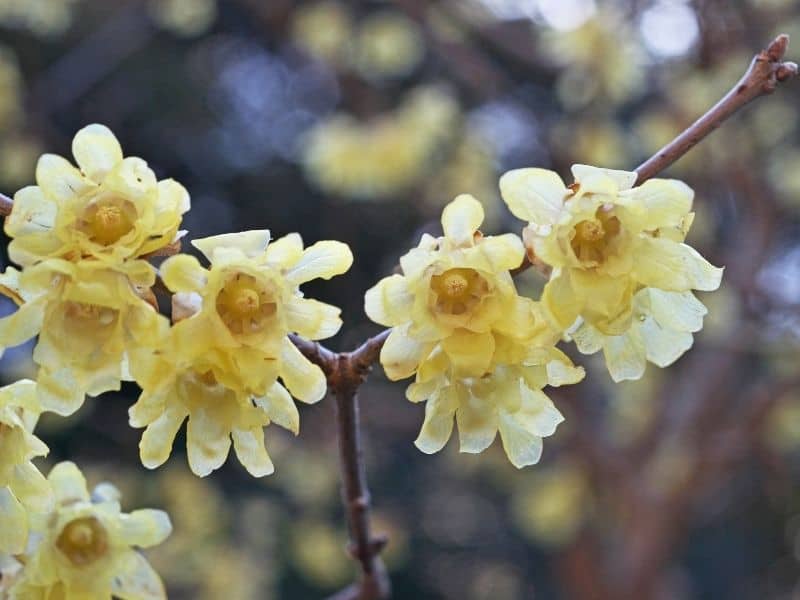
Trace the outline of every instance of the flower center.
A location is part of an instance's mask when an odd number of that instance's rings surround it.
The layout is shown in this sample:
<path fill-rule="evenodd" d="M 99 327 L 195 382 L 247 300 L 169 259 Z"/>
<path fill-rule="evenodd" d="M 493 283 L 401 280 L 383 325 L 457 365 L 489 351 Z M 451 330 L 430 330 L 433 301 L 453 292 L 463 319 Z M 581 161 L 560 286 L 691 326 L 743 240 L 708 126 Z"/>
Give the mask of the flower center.
<path fill-rule="evenodd" d="M 250 333 L 262 330 L 267 322 L 277 311 L 277 305 L 268 289 L 253 276 L 242 273 L 238 273 L 228 280 L 217 296 L 216 305 L 218 313 L 231 332 L 235 334 Z"/>
<path fill-rule="evenodd" d="M 56 546 L 70 561 L 75 566 L 80 567 L 88 565 L 100 558 L 105 554 L 108 548 L 108 537 L 105 529 L 96 517 L 84 517 L 72 521 L 65 526 L 56 541 Z"/>
<path fill-rule="evenodd" d="M 606 259 L 610 253 L 611 244 L 620 232 L 621 226 L 619 219 L 607 210 L 600 208 L 593 219 L 580 221 L 574 228 L 574 236 L 571 241 L 571 246 L 578 260 L 586 267 L 593 267 L 598 265 Z"/>
<path fill-rule="evenodd" d="M 431 288 L 435 295 L 435 308 L 440 312 L 452 315 L 461 315 L 477 306 L 489 289 L 488 283 L 475 269 L 460 268 L 453 268 L 431 278 Z"/>
<path fill-rule="evenodd" d="M 133 229 L 135 218 L 135 210 L 129 202 L 112 200 L 105 202 L 94 202 L 87 207 L 78 222 L 78 228 L 85 233 L 93 242 L 106 246 L 113 244 Z"/>
<path fill-rule="evenodd" d="M 91 304 L 75 302 L 65 302 L 65 313 L 68 318 L 85 322 L 88 321 L 102 325 L 107 325 L 113 322 L 117 313 L 114 309 L 107 307 Z"/>

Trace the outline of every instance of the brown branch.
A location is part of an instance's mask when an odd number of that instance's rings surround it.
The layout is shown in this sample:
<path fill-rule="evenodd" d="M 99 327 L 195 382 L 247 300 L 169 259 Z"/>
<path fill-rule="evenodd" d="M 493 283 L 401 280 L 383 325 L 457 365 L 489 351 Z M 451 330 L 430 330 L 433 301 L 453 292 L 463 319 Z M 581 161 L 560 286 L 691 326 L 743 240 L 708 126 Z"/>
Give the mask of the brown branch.
<path fill-rule="evenodd" d="M 637 183 L 641 184 L 667 168 L 718 127 L 723 122 L 746 104 L 759 97 L 773 92 L 779 84 L 797 75 L 798 67 L 796 63 L 782 61 L 789 43 L 789 35 L 781 34 L 772 41 L 767 48 L 754 57 L 747 71 L 732 89 L 715 105 L 677 137 L 636 168 L 638 176 Z"/>
<path fill-rule="evenodd" d="M 9 197 L 1 193 L 0 194 L 0 216 L 7 216 L 11 213 L 13 206 L 13 200 Z"/>

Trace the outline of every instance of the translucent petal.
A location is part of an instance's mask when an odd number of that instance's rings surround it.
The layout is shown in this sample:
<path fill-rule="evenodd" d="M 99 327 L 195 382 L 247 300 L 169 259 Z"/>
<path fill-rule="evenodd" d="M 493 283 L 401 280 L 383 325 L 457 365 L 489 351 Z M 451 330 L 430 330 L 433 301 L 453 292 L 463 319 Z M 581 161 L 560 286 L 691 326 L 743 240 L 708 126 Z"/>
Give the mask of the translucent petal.
<path fill-rule="evenodd" d="M 686 215 L 691 211 L 694 194 L 693 190 L 680 180 L 652 179 L 630 191 L 623 193 L 620 203 L 630 210 L 636 218 L 640 229 L 651 231 L 661 228 L 682 226 Z"/>
<path fill-rule="evenodd" d="M 650 311 L 654 318 L 663 326 L 677 331 L 694 332 L 701 330 L 703 326 L 703 318 L 708 312 L 705 306 L 690 292 L 673 292 L 665 291 L 654 288 L 649 288 Z"/>
<path fill-rule="evenodd" d="M 458 427 L 460 447 L 460 452 L 475 453 L 481 452 L 491 445 L 496 436 L 498 428 L 498 417 L 496 408 L 486 401 L 465 394 L 460 400 L 456 416 Z"/>
<path fill-rule="evenodd" d="M 28 186 L 16 192 L 14 199 L 11 213 L 5 219 L 5 231 L 10 238 L 38 232 L 48 232 L 53 228 L 58 208 L 56 203 L 45 195 L 38 186 Z"/>
<path fill-rule="evenodd" d="M 306 249 L 297 263 L 287 272 L 286 277 L 289 282 L 296 284 L 300 284 L 316 278 L 329 279 L 334 276 L 339 275 L 347 271 L 352 264 L 353 260 L 352 252 L 346 244 L 336 241 L 325 240 L 316 243 Z"/>
<path fill-rule="evenodd" d="M 57 203 L 63 203 L 85 192 L 93 185 L 83 177 L 79 170 L 62 157 L 51 154 L 45 154 L 39 159 L 36 169 L 36 181 L 46 196 Z"/>
<path fill-rule="evenodd" d="M 396 274 L 383 279 L 365 293 L 365 312 L 372 321 L 388 327 L 399 325 L 411 319 L 411 311 L 414 304 L 414 297 L 408 287 L 408 281 L 404 276 Z"/>
<path fill-rule="evenodd" d="M 541 225 L 553 224 L 557 222 L 559 214 L 563 209 L 564 201 L 569 193 L 562 180 L 555 172 L 537 168 L 528 168 L 509 171 L 502 176 L 499 183 L 502 196 L 513 215 L 522 220 Z"/>
<path fill-rule="evenodd" d="M 0 356 L 3 349 L 21 344 L 37 335 L 41 329 L 44 317 L 44 299 L 24 303 L 15 312 L 8 316 L 0 319 Z"/>
<path fill-rule="evenodd" d="M 0 552 L 11 554 L 20 554 L 24 552 L 28 539 L 28 517 L 25 509 L 7 487 L 0 487 L 0 533 Z"/>
<path fill-rule="evenodd" d="M 299 429 L 300 419 L 297 407 L 288 391 L 280 384 L 280 383 L 275 382 L 264 396 L 254 399 L 255 404 L 264 410 L 269 419 L 282 427 L 291 431 L 296 435 L 299 433 Z"/>
<path fill-rule="evenodd" d="M 272 474 L 274 471 L 274 466 L 266 450 L 264 440 L 264 433 L 262 427 L 258 427 L 248 430 L 233 429 L 232 435 L 235 449 L 238 458 L 241 463 L 253 477 L 260 477 Z"/>
<path fill-rule="evenodd" d="M 444 208 L 441 219 L 445 236 L 460 246 L 472 245 L 473 237 L 483 221 L 484 213 L 482 205 L 473 197 L 467 194 L 462 194 L 457 197 Z"/>
<path fill-rule="evenodd" d="M 602 348 L 604 341 L 604 337 L 599 331 L 589 324 L 582 320 L 579 320 L 568 333 L 571 338 L 575 343 L 581 353 L 586 354 L 593 354 Z"/>
<path fill-rule="evenodd" d="M 517 468 L 521 468 L 535 464 L 540 460 L 543 446 L 542 438 L 533 434 L 520 425 L 514 418 L 502 409 L 499 416 L 499 430 L 504 449 L 511 463 Z"/>
<path fill-rule="evenodd" d="M 315 340 L 326 339 L 336 334 L 341 327 L 342 323 L 340 316 L 341 310 L 335 306 L 315 300 L 298 297 L 293 297 L 285 306 L 288 328 L 306 339 Z"/>
<path fill-rule="evenodd" d="M 553 275 L 544 288 L 541 299 L 542 305 L 548 315 L 552 318 L 558 329 L 567 329 L 573 324 L 583 308 L 584 299 L 579 297 L 574 291 L 568 271 L 562 271 Z"/>
<path fill-rule="evenodd" d="M 304 402 L 311 403 L 317 402 L 323 398 L 327 389 L 327 383 L 326 378 L 320 367 L 310 362 L 289 340 L 285 339 L 282 346 L 281 358 L 282 362 L 280 374 L 284 384 L 295 398 Z"/>
<path fill-rule="evenodd" d="M 41 367 L 37 377 L 37 393 L 43 410 L 54 412 L 62 416 L 69 416 L 79 409 L 83 404 L 86 391 L 82 383 L 78 381 L 73 370 L 69 368 L 62 368 L 52 371 Z"/>
<path fill-rule="evenodd" d="M 117 164 L 124 159 L 121 147 L 115 136 L 106 126 L 98 124 L 91 124 L 78 131 L 72 141 L 72 152 L 78 165 L 86 176 L 97 182 L 101 182 L 107 173 Z"/>
<path fill-rule="evenodd" d="M 426 403 L 425 412 L 425 418 L 420 432 L 414 443 L 418 449 L 427 454 L 432 454 L 439 451 L 444 447 L 451 436 L 454 422 L 455 412 L 458 405 L 455 388 L 449 386 L 439 394 L 433 397 Z"/>
<path fill-rule="evenodd" d="M 405 328 L 394 328 L 385 342 L 380 355 L 380 361 L 389 379 L 394 380 L 402 379 L 413 375 L 420 363 L 430 351 L 431 344 L 419 341 L 408 336 Z"/>
<path fill-rule="evenodd" d="M 264 258 L 265 262 L 283 269 L 287 269 L 294 265 L 302 256 L 303 252 L 303 242 L 301 236 L 297 233 L 291 233 L 271 242 L 268 246 Z"/>
<path fill-rule="evenodd" d="M 496 236 L 484 237 L 476 247 L 487 259 L 495 271 L 500 271 L 513 269 L 520 266 L 525 255 L 525 250 L 522 241 L 519 236 L 510 233 Z"/>
<path fill-rule="evenodd" d="M 554 434 L 558 425 L 564 421 L 564 417 L 556 408 L 550 398 L 540 390 L 533 390 L 523 386 L 521 395 L 522 399 L 520 409 L 513 414 L 514 419 L 527 430 L 538 437 L 546 437 Z"/>
<path fill-rule="evenodd" d="M 623 335 L 606 337 L 603 349 L 607 367 L 612 378 L 616 382 L 627 380 L 637 380 L 643 375 L 646 364 L 646 352 L 643 340 L 638 328 L 633 327 Z"/>
<path fill-rule="evenodd" d="M 51 483 L 56 504 L 61 505 L 77 502 L 88 502 L 90 498 L 85 478 L 75 463 L 68 461 L 64 461 L 59 463 L 52 468 L 47 479 Z"/>
<path fill-rule="evenodd" d="M 191 471 L 200 477 L 204 477 L 220 467 L 226 460 L 231 444 L 230 431 L 211 414 L 202 409 L 191 412 L 187 424 L 187 449 L 188 459 Z"/>
<path fill-rule="evenodd" d="M 494 336 L 490 332 L 482 333 L 475 333 L 462 329 L 456 329 L 452 335 L 441 341 L 442 347 L 452 362 L 454 371 L 460 376 L 469 376 L 478 377 L 483 375 L 489 368 L 495 348 Z"/>
<path fill-rule="evenodd" d="M 595 193 L 608 193 L 607 186 L 601 181 L 608 180 L 613 183 L 614 191 L 623 191 L 632 188 L 639 175 L 635 172 L 594 167 L 589 165 L 576 164 L 571 167 L 571 171 L 576 181 L 581 183 L 581 187 L 589 187 L 588 191 Z"/>
<path fill-rule="evenodd" d="M 119 560 L 120 569 L 112 579 L 112 587 L 113 597 L 122 600 L 167 600 L 166 592 L 163 584 L 159 576 L 144 557 L 137 551 L 128 551 Z"/>
<path fill-rule="evenodd" d="M 162 263 L 159 270 L 162 280 L 169 289 L 174 292 L 198 292 L 204 289 L 207 283 L 208 277 L 208 271 L 200 265 L 199 261 L 193 256 L 186 254 L 179 254 L 168 258 Z"/>
<path fill-rule="evenodd" d="M 51 508 L 53 500 L 51 486 L 42 473 L 30 461 L 14 466 L 13 473 L 10 480 L 10 488 L 20 501 L 24 503 L 28 510 L 44 513 Z"/>
<path fill-rule="evenodd" d="M 188 413 L 184 410 L 169 406 L 163 414 L 148 426 L 143 433 L 139 446 L 140 450 L 140 457 L 143 465 L 150 469 L 156 468 L 165 462 L 169 457 L 175 437 Z"/>
<path fill-rule="evenodd" d="M 690 246 L 665 239 L 642 236 L 635 248 L 636 255 L 633 276 L 643 285 L 670 291 L 686 291 L 692 289 L 707 291 L 716 290 L 720 285 L 723 269 L 714 267 Z"/>
<path fill-rule="evenodd" d="M 119 518 L 120 532 L 125 543 L 132 546 L 147 548 L 161 543 L 172 533 L 172 525 L 169 517 L 165 511 L 153 509 L 139 509 L 127 514 L 122 514 Z"/>
<path fill-rule="evenodd" d="M 214 255 L 217 249 L 222 248 L 232 248 L 240 250 L 246 256 L 252 258 L 264 253 L 268 245 L 270 238 L 270 230 L 250 230 L 241 232 L 229 233 L 193 240 L 192 245 L 202 252 L 205 257 L 211 262 L 215 262 Z"/>
<path fill-rule="evenodd" d="M 654 318 L 646 318 L 639 326 L 646 350 L 646 356 L 649 361 L 662 368 L 670 365 L 693 345 L 693 333 L 672 330 L 661 326 Z"/>

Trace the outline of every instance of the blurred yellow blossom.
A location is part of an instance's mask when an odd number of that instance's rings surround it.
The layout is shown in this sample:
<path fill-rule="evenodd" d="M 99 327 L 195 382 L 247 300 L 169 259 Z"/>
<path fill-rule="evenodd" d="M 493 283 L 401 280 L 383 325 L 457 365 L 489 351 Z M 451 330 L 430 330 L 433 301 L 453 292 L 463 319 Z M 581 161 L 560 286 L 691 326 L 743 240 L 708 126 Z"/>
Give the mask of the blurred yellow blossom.
<path fill-rule="evenodd" d="M 217 0 L 151 0 L 148 7 L 153 18 L 161 27 L 181 36 L 195 36 L 205 33 L 213 24 L 217 15 Z"/>
<path fill-rule="evenodd" d="M 0 533 L 0 553 L 21 554 L 28 544 L 29 524 L 29 512 L 44 513 L 52 507 L 52 496 L 49 484 L 30 460 L 36 457 L 45 456 L 48 452 L 47 446 L 32 433 L 41 410 L 36 395 L 36 383 L 26 379 L 0 388 Z"/>
<path fill-rule="evenodd" d="M 355 39 L 354 58 L 356 69 L 367 79 L 379 79 L 400 77 L 408 74 L 418 65 L 424 54 L 425 49 L 424 40 L 418 26 L 400 13 L 392 11 L 383 11 L 370 15 L 361 22 Z"/>
<path fill-rule="evenodd" d="M 149 363 L 133 373 L 143 390 L 138 402 L 130 409 L 130 422 L 133 427 L 146 427 L 140 446 L 143 464 L 151 469 L 163 463 L 169 456 L 174 437 L 188 416 L 187 443 L 189 463 L 193 472 L 203 477 L 225 462 L 232 438 L 237 457 L 253 476 L 263 476 L 275 470 L 264 446 L 263 427 L 272 421 L 296 433 L 299 429 L 299 414 L 289 392 L 303 402 L 317 402 L 326 392 L 326 379 L 321 369 L 309 361 L 286 336 L 293 331 L 310 340 L 323 339 L 334 335 L 340 328 L 339 308 L 302 296 L 298 286 L 315 278 L 329 279 L 348 270 L 354 259 L 347 245 L 324 240 L 304 249 L 300 236 L 293 233 L 271 243 L 266 229 L 203 238 L 192 242 L 211 263 L 210 269 L 203 268 L 195 257 L 181 254 L 167 259 L 160 268 L 163 281 L 173 292 L 173 317 L 181 305 L 191 314 L 174 325 Z"/>
<path fill-rule="evenodd" d="M 458 113 L 458 106 L 448 94 L 435 87 L 422 87 L 413 91 L 396 110 L 363 124 L 350 115 L 338 114 L 323 121 L 312 129 L 303 149 L 303 163 L 308 177 L 318 186 L 327 192 L 350 199 L 361 200 L 383 199 L 406 190 L 430 169 L 432 160 L 440 147 L 451 135 Z"/>
<path fill-rule="evenodd" d="M 505 174 L 500 182 L 502 196 L 515 216 L 529 222 L 523 233 L 529 256 L 553 268 L 541 300 L 554 326 L 572 335 L 582 353 L 594 353 L 602 348 L 611 377 L 616 381 L 641 378 L 647 360 L 663 367 L 672 363 L 692 345 L 692 333 L 701 329 L 705 307 L 690 293 L 692 289 L 711 291 L 719 286 L 722 273 L 683 241 L 692 221 L 693 191 L 680 181 L 652 179 L 635 188 L 636 173 L 576 165 L 572 169 L 576 182 L 567 188 L 556 173 L 542 169 L 519 169 Z"/>
<path fill-rule="evenodd" d="M 295 44 L 315 58 L 337 65 L 345 65 L 350 58 L 353 30 L 352 18 L 346 5 L 334 0 L 324 0 L 303 5 L 294 12 L 292 27 L 292 38 Z"/>
<path fill-rule="evenodd" d="M 47 478 L 53 489 L 56 505 L 52 512 L 34 525 L 35 535 L 24 557 L 24 567 L 9 591 L 9 598 L 16 600 L 43 600 L 53 598 L 72 600 L 118 597 L 133 600 L 153 600 L 166 597 L 161 580 L 137 548 L 146 548 L 161 543 L 171 532 L 171 522 L 163 510 L 141 509 L 128 514 L 120 512 L 119 494 L 109 483 L 98 487 L 90 498 L 84 477 L 73 462 L 61 462 L 54 467 Z"/>
<path fill-rule="evenodd" d="M 77 0 L 0 0 L 0 25 L 11 27 L 28 29 L 37 35 L 44 37 L 63 33 L 72 23 L 72 13 Z"/>

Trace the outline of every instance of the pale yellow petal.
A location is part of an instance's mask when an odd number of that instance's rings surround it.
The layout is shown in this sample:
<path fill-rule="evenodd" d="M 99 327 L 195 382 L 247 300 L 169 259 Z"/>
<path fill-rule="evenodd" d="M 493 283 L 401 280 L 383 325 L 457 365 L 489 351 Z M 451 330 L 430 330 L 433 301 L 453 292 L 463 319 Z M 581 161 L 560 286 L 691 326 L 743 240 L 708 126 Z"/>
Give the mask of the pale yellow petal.
<path fill-rule="evenodd" d="M 165 511 L 153 509 L 139 509 L 127 514 L 120 515 L 119 522 L 121 536 L 126 544 L 142 548 L 147 548 L 161 543 L 172 533 L 172 525 L 169 517 Z"/>
<path fill-rule="evenodd" d="M 82 383 L 77 379 L 74 371 L 69 367 L 52 370 L 40 368 L 37 378 L 37 393 L 43 410 L 54 412 L 62 416 L 69 416 L 79 409 L 84 402 L 86 390 Z M 40 342 L 36 349 L 42 346 Z"/>
<path fill-rule="evenodd" d="M 479 453 L 488 448 L 495 439 L 498 429 L 498 418 L 497 409 L 489 402 L 473 397 L 475 396 L 465 394 L 460 400 L 456 415 L 459 437 L 460 451 L 468 453 Z"/>
<path fill-rule="evenodd" d="M 36 181 L 46 196 L 57 203 L 63 203 L 83 193 L 92 187 L 91 183 L 83 177 L 79 170 L 62 157 L 51 154 L 45 154 L 39 159 L 36 169 Z"/>
<path fill-rule="evenodd" d="M 215 262 L 214 255 L 218 249 L 223 248 L 238 249 L 246 256 L 252 258 L 263 254 L 268 246 L 270 238 L 270 230 L 251 230 L 241 232 L 229 233 L 193 240 L 192 245 L 203 253 L 203 254 L 210 262 Z"/>
<path fill-rule="evenodd" d="M 337 334 L 342 324 L 340 316 L 341 310 L 335 306 L 315 300 L 298 297 L 293 297 L 285 306 L 288 328 L 306 339 L 315 340 L 325 339 Z"/>
<path fill-rule="evenodd" d="M 317 278 L 328 279 L 346 272 L 353 263 L 353 256 L 349 247 L 341 242 L 325 240 L 316 243 L 304 250 L 301 258 L 289 270 L 286 275 L 288 281 L 295 284 L 300 284 Z"/>
<path fill-rule="evenodd" d="M 249 430 L 244 430 L 234 429 L 232 434 L 235 451 L 240 462 L 253 477 L 260 477 L 272 474 L 274 471 L 274 466 L 267 452 L 264 441 L 264 433 L 262 427 L 256 427 Z"/>
<path fill-rule="evenodd" d="M 365 293 L 365 312 L 372 321 L 388 327 L 399 325 L 411 319 L 411 311 L 414 304 L 414 297 L 408 288 L 407 279 L 401 275 L 396 274 L 383 279 Z"/>
<path fill-rule="evenodd" d="M 322 399 L 325 395 L 327 388 L 326 378 L 320 367 L 310 362 L 295 346 L 291 341 L 285 339 L 282 345 L 280 376 L 284 384 L 295 398 L 307 403 L 314 403 Z"/>
<path fill-rule="evenodd" d="M 521 389 L 521 404 L 519 410 L 513 413 L 514 420 L 531 433 L 539 437 L 547 437 L 554 434 L 558 425 L 563 422 L 564 418 L 547 395 L 540 390 L 530 389 L 523 385 Z"/>
<path fill-rule="evenodd" d="M 207 283 L 208 277 L 208 271 L 200 265 L 199 261 L 193 256 L 186 254 L 179 254 L 168 258 L 160 265 L 159 272 L 164 283 L 172 292 L 198 292 L 204 289 Z"/>
<path fill-rule="evenodd" d="M 557 221 L 569 192 L 562 180 L 555 172 L 538 168 L 526 168 L 509 171 L 502 176 L 499 183 L 502 196 L 513 215 L 522 220 L 540 225 L 552 225 Z"/>
<path fill-rule="evenodd" d="M 662 368 L 670 365 L 691 347 L 693 343 L 693 335 L 689 332 L 678 331 L 661 326 L 654 318 L 648 317 L 639 325 L 646 352 L 646 356 L 649 361 Z"/>
<path fill-rule="evenodd" d="M 288 391 L 280 384 L 280 383 L 275 382 L 264 396 L 260 397 L 254 399 L 255 404 L 263 410 L 271 421 L 293 432 L 296 436 L 299 432 L 300 420 L 299 412 L 296 405 Z"/>
<path fill-rule="evenodd" d="M 586 354 L 593 354 L 603 348 L 604 336 L 594 327 L 581 319 L 568 331 L 568 335 L 575 343 L 581 353 Z"/>
<path fill-rule="evenodd" d="M 425 418 L 420 432 L 414 443 L 418 449 L 427 454 L 434 454 L 443 448 L 451 437 L 458 401 L 455 388 L 451 386 L 443 390 L 438 394 L 429 399 L 425 407 Z"/>
<path fill-rule="evenodd" d="M 392 380 L 399 380 L 413 375 L 420 363 L 431 350 L 431 343 L 421 342 L 408 336 L 405 328 L 394 328 L 388 337 L 381 351 L 380 360 L 388 378 Z"/>
<path fill-rule="evenodd" d="M 119 570 L 112 579 L 112 589 L 113 597 L 122 600 L 166 600 L 167 596 L 163 583 L 158 575 L 143 555 L 135 551 L 128 551 L 118 560 Z"/>
<path fill-rule="evenodd" d="M 440 342 L 444 351 L 450 359 L 455 373 L 462 377 L 479 377 L 485 374 L 489 368 L 495 349 L 495 339 L 491 332 L 476 333 L 463 329 L 458 329 L 451 335 Z"/>
<path fill-rule="evenodd" d="M 646 365 L 646 352 L 642 338 L 638 328 L 632 327 L 626 334 L 618 336 L 610 336 L 606 338 L 603 350 L 607 367 L 612 378 L 616 382 L 641 379 Z"/>
<path fill-rule="evenodd" d="M 605 193 L 628 190 L 633 187 L 638 177 L 636 172 L 594 167 L 589 165 L 576 164 L 571 167 L 571 171 L 576 181 L 593 193 Z M 607 182 L 611 183 L 610 188 Z"/>
<path fill-rule="evenodd" d="M 72 152 L 78 165 L 86 176 L 99 183 L 113 167 L 123 160 L 123 155 L 121 147 L 115 136 L 106 126 L 98 124 L 91 124 L 78 131 L 72 141 Z"/>
<path fill-rule="evenodd" d="M 14 466 L 9 482 L 10 489 L 25 506 L 29 510 L 42 513 L 49 511 L 52 507 L 53 500 L 51 484 L 32 462 L 25 462 Z M 48 450 L 45 445 L 45 452 L 38 455 L 46 455 Z"/>
<path fill-rule="evenodd" d="M 5 348 L 13 347 L 23 343 L 37 335 L 41 329 L 44 317 L 44 299 L 24 303 L 15 312 L 8 316 L 0 319 L 0 356 Z"/>
<path fill-rule="evenodd" d="M 265 258 L 266 262 L 278 266 L 288 268 L 292 266 L 302 257 L 303 251 L 303 244 L 301 236 L 296 233 L 290 233 L 270 243 L 267 248 Z"/>
<path fill-rule="evenodd" d="M 139 445 L 142 464 L 147 468 L 153 469 L 164 463 L 169 457 L 175 437 L 188 413 L 183 409 L 169 406 L 160 417 L 148 425 L 143 434 Z"/>
<path fill-rule="evenodd" d="M 462 194 L 457 197 L 444 208 L 441 219 L 445 236 L 460 246 L 472 245 L 474 233 L 478 230 L 484 218 L 483 206 L 473 197 L 467 194 Z"/>
<path fill-rule="evenodd" d="M 583 308 L 585 299 L 578 296 L 573 288 L 569 272 L 565 270 L 554 274 L 546 284 L 542 293 L 541 302 L 546 313 L 552 320 L 557 329 L 564 330 L 573 325 Z"/>
<path fill-rule="evenodd" d="M 231 443 L 230 431 L 211 414 L 204 410 L 196 410 L 190 414 L 187 423 L 187 452 L 189 465 L 192 472 L 200 477 L 205 477 L 213 471 L 221 467 L 227 458 Z"/>
<path fill-rule="evenodd" d="M 10 238 L 38 232 L 48 232 L 53 228 L 58 208 L 56 203 L 45 195 L 38 186 L 28 186 L 15 193 L 11 213 L 6 217 L 4 228 L 6 233 Z"/>
<path fill-rule="evenodd" d="M 633 274 L 636 280 L 643 285 L 670 291 L 686 291 L 692 289 L 707 291 L 716 290 L 720 285 L 723 269 L 712 265 L 690 246 L 664 239 L 647 237 L 641 237 L 635 249 L 636 257 Z"/>
<path fill-rule="evenodd" d="M 503 447 L 511 463 L 518 469 L 538 463 L 542 453 L 543 445 L 542 438 L 533 434 L 522 426 L 510 415 L 502 409 L 499 416 L 499 430 Z"/>
<path fill-rule="evenodd" d="M 28 519 L 27 512 L 14 495 L 7 487 L 0 487 L 0 533 L 0 553 L 15 554 L 22 554 L 27 546 L 28 538 Z"/>
<path fill-rule="evenodd" d="M 703 318 L 708 312 L 705 306 L 690 292 L 673 292 L 665 291 L 654 288 L 648 288 L 650 311 L 654 318 L 663 326 L 677 331 L 694 332 L 701 330 L 703 326 Z"/>
<path fill-rule="evenodd" d="M 477 246 L 478 250 L 485 256 L 491 265 L 493 271 L 501 271 L 514 269 L 520 266 L 525 255 L 525 251 L 523 243 L 521 239 L 518 235 L 509 233 L 501 235 L 483 238 Z"/>
<path fill-rule="evenodd" d="M 647 181 L 642 185 L 622 194 L 620 203 L 628 209 L 637 220 L 639 227 L 644 230 L 653 231 L 660 228 L 681 227 L 687 215 L 691 210 L 694 196 L 693 190 L 680 180 L 652 179 Z"/>
<path fill-rule="evenodd" d="M 69 461 L 65 461 L 57 464 L 52 468 L 47 478 L 52 487 L 56 504 L 60 505 L 64 505 L 76 502 L 88 502 L 90 498 L 85 477 L 74 463 Z"/>

